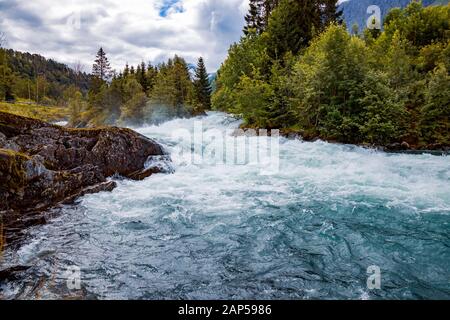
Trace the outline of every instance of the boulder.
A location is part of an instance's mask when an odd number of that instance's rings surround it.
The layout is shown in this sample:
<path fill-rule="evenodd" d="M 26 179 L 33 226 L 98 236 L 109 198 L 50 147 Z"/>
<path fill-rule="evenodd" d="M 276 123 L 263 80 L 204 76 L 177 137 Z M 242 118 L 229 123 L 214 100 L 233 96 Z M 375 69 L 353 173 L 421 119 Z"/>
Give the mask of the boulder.
<path fill-rule="evenodd" d="M 68 203 L 72 202 L 81 195 L 102 191 L 111 191 L 116 186 L 115 182 L 106 180 L 115 174 L 132 179 L 142 179 L 152 174 L 162 172 L 158 167 L 147 170 L 145 164 L 149 158 L 157 156 L 164 156 L 168 157 L 162 147 L 156 142 L 129 129 L 113 127 L 108 127 L 89 129 L 70 129 L 50 124 L 37 120 L 0 112 L 0 211 L 40 211 L 60 203 Z"/>

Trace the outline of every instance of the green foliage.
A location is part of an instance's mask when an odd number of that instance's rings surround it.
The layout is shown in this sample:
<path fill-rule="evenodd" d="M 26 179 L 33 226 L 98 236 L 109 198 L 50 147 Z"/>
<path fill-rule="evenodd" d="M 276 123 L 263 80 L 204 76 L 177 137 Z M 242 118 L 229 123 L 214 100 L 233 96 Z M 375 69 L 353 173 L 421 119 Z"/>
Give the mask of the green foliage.
<path fill-rule="evenodd" d="M 111 68 L 107 57 L 105 52 L 104 52 L 103 48 L 100 48 L 97 54 L 94 65 L 93 64 L 92 73 L 93 75 L 101 80 L 106 81 L 110 79 L 111 75 Z"/>
<path fill-rule="evenodd" d="M 360 142 L 361 136 L 359 128 L 362 124 L 364 107 L 359 103 L 364 94 L 363 85 L 367 71 L 366 54 L 367 50 L 363 41 L 356 37 L 351 37 L 342 26 L 332 25 L 321 35 L 315 39 L 304 55 L 294 67 L 294 74 L 292 78 L 295 92 L 293 107 L 299 118 L 307 130 L 315 129 L 323 138 L 342 140 L 353 142 Z"/>
<path fill-rule="evenodd" d="M 274 91 L 271 85 L 259 79 L 253 79 L 245 75 L 241 79 L 237 88 L 235 96 L 236 102 L 236 110 L 243 115 L 247 122 L 258 127 L 266 128 L 270 126 L 269 119 L 270 107 L 274 99 Z M 255 106 L 260 106 L 259 108 L 255 108 Z"/>
<path fill-rule="evenodd" d="M 386 17 L 384 25 L 384 34 L 389 39 L 394 37 L 395 33 L 399 32 L 401 36 L 412 44 L 416 49 L 436 42 L 445 41 L 449 39 L 450 15 L 450 4 L 443 6 L 435 6 L 425 7 L 419 2 L 412 1 L 404 10 L 397 9 L 392 11 Z"/>
<path fill-rule="evenodd" d="M 69 111 L 70 109 L 69 122 L 70 126 L 75 127 L 77 127 L 83 124 L 83 122 L 82 115 L 86 108 L 86 103 L 81 92 L 79 91 L 75 91 L 77 92 L 73 92 L 71 97 L 69 97 Z"/>
<path fill-rule="evenodd" d="M 331 22 L 339 20 L 339 13 L 336 12 L 336 7 L 337 1 L 333 0 L 324 1 L 298 0 L 280 0 L 280 2 L 270 17 L 267 30 L 268 38 L 268 51 L 271 57 L 275 59 L 282 59 L 287 52 L 291 52 L 296 55 L 302 48 L 307 46 L 314 35 L 314 33 L 321 30 Z"/>
<path fill-rule="evenodd" d="M 250 33 L 251 32 L 258 32 L 258 33 L 262 32 L 263 24 L 263 0 L 250 0 L 249 3 L 249 11 L 247 15 L 245 17 L 246 24 L 243 31 L 246 35 Z"/>
<path fill-rule="evenodd" d="M 15 98 L 33 100 L 37 103 L 41 103 L 47 101 L 51 101 L 59 105 L 67 106 L 67 100 L 64 99 L 63 94 L 66 89 L 71 86 L 76 86 L 81 92 L 86 92 L 89 85 L 90 76 L 80 70 L 74 70 L 65 65 L 35 54 L 25 53 L 8 49 L 0 49 L 0 100 L 5 100 L 13 101 Z"/>
<path fill-rule="evenodd" d="M 128 124 L 139 125 L 143 123 L 144 117 L 143 113 L 147 102 L 147 97 L 142 87 L 138 81 L 134 77 L 130 77 L 126 79 L 124 87 L 125 103 L 122 105 L 121 112 L 120 122 L 124 124 Z"/>
<path fill-rule="evenodd" d="M 249 35 L 250 33 L 254 33 L 261 34 L 267 28 L 270 16 L 272 12 L 279 4 L 279 0 L 250 0 L 249 7 L 249 11 L 245 18 L 246 24 L 243 31 L 245 35 Z"/>
<path fill-rule="evenodd" d="M 193 112 L 194 98 L 194 86 L 190 76 L 186 61 L 180 57 L 176 56 L 165 63 L 160 65 L 158 74 L 156 77 L 154 86 L 150 96 L 150 111 L 152 112 L 156 109 L 163 107 L 167 110 L 167 114 L 171 117 L 180 116 L 186 116 Z"/>
<path fill-rule="evenodd" d="M 165 63 L 162 63 L 156 67 L 142 63 L 136 67 L 127 65 L 122 73 L 115 73 L 111 81 L 105 81 L 100 75 L 92 77 L 90 88 L 86 101 L 80 110 L 78 100 L 71 108 L 74 112 L 72 124 L 91 126 L 112 125 L 116 124 L 138 126 L 145 122 L 155 123 L 175 117 L 194 115 L 210 107 L 210 90 L 208 75 L 202 59 L 196 74 L 196 80 L 192 79 L 186 62 L 183 58 L 176 56 Z"/>
<path fill-rule="evenodd" d="M 15 96 L 13 92 L 13 87 L 15 79 L 10 68 L 8 63 L 9 57 L 4 49 L 0 48 L 0 100 L 12 102 L 15 100 Z"/>
<path fill-rule="evenodd" d="M 195 93 L 196 97 L 195 98 L 198 105 L 196 113 L 202 113 L 206 110 L 211 110 L 211 96 L 212 90 L 207 71 L 202 57 L 200 57 L 197 66 L 196 70 L 194 83 L 195 89 Z"/>
<path fill-rule="evenodd" d="M 312 38 L 313 33 L 313 29 L 319 29 L 321 24 L 321 20 L 319 9 L 314 5 L 312 1 L 302 0 L 298 1 L 294 0 L 281 0 L 279 6 L 275 9 L 270 18 L 267 32 L 269 39 L 268 51 L 271 57 L 275 59 L 281 59 L 286 52 L 298 53 L 300 49 L 306 46 Z"/>
<path fill-rule="evenodd" d="M 266 41 L 265 34 L 258 36 L 253 33 L 241 39 L 240 43 L 232 45 L 229 51 L 228 57 L 222 65 L 218 73 L 216 83 L 217 87 L 213 97 L 213 109 L 225 111 L 235 109 L 235 101 L 233 95 L 234 90 L 236 89 L 240 82 L 241 77 L 246 76 L 252 76 L 255 69 L 261 74 L 266 74 L 270 72 L 271 61 L 267 53 L 264 42 Z"/>
<path fill-rule="evenodd" d="M 396 141 L 403 136 L 406 132 L 408 117 L 404 102 L 399 96 L 395 89 L 390 85 L 390 78 L 388 74 L 381 71 L 370 70 L 366 75 L 363 86 L 363 95 L 360 99 L 359 102 L 364 111 L 362 118 L 363 122 L 360 128 L 363 141 L 368 143 L 385 145 Z"/>
<path fill-rule="evenodd" d="M 421 113 L 420 126 L 422 137 L 427 143 L 432 143 L 446 145 L 450 145 L 450 77 L 448 69 L 442 64 L 440 64 L 431 75 L 428 84 L 426 95 L 425 105 L 422 108 Z"/>
<path fill-rule="evenodd" d="M 267 29 L 261 33 L 250 32 L 230 48 L 229 55 L 218 72 L 217 89 L 212 98 L 214 108 L 242 115 L 248 127 L 282 128 L 286 131 L 298 130 L 306 137 L 316 137 L 348 143 L 366 143 L 382 145 L 406 141 L 416 147 L 423 148 L 434 145 L 450 145 L 449 126 L 450 99 L 449 74 L 450 66 L 449 15 L 450 5 L 425 7 L 415 1 L 404 9 L 393 9 L 385 19 L 384 31 L 365 30 L 362 37 L 355 30 L 351 36 L 345 28 L 329 21 L 339 20 L 339 13 L 328 12 L 330 18 L 325 22 L 323 1 L 305 1 L 282 0 L 271 15 Z M 323 5 L 315 7 L 318 2 Z"/>

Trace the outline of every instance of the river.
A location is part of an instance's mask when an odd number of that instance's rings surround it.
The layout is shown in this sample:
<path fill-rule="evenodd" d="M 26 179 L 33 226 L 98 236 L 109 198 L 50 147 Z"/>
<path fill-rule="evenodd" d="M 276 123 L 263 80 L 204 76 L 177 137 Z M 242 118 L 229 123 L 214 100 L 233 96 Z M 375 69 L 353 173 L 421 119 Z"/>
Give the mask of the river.
<path fill-rule="evenodd" d="M 279 171 L 264 172 L 266 164 L 228 162 L 214 163 L 199 156 L 206 147 L 192 148 L 189 134 L 175 136 L 173 132 L 193 132 L 196 122 L 205 131 L 213 128 L 222 131 L 239 127 L 240 121 L 220 113 L 212 113 L 203 118 L 173 120 L 158 126 L 139 128 L 139 132 L 162 143 L 171 154 L 173 174 L 159 174 L 139 182 L 116 178 L 119 187 L 110 193 L 105 192 L 83 197 L 78 204 L 61 208 L 47 224 L 30 228 L 22 246 L 18 250 L 6 249 L 0 267 L 26 266 L 20 277 L 0 283 L 0 293 L 3 298 L 48 299 L 75 297 L 90 299 L 407 299 L 450 298 L 450 160 L 448 156 L 390 154 L 347 145 L 279 139 Z M 368 286 L 374 275 L 378 277 L 379 289 Z M 251 137 L 272 141 L 277 138 Z M 163 162 L 156 165 L 170 166 Z"/>

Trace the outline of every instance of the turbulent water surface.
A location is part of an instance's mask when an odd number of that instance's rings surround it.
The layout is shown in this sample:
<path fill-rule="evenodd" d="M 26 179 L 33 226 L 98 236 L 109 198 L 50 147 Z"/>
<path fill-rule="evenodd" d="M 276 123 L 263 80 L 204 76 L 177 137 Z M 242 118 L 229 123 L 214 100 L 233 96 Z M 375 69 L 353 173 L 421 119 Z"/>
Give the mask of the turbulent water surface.
<path fill-rule="evenodd" d="M 240 165 L 236 163 L 218 164 L 198 161 L 194 164 L 190 162 L 191 138 L 173 138 L 173 132 L 181 127 L 193 131 L 195 119 L 172 121 L 156 126 L 142 128 L 138 131 L 161 142 L 172 155 L 174 174 L 158 174 L 140 182 L 117 179 L 118 188 L 112 192 L 85 196 L 78 205 L 64 207 L 48 224 L 31 228 L 22 246 L 18 250 L 6 249 L 0 267 L 23 266 L 30 267 L 16 278 L 0 283 L 0 294 L 6 298 L 61 298 L 78 296 L 82 298 L 173 299 L 270 299 L 306 299 L 329 298 L 347 299 L 414 298 L 450 298 L 450 159 L 445 156 L 388 154 L 351 146 L 280 139 L 280 172 L 262 176 L 260 168 L 252 164 Z M 213 113 L 203 119 L 203 130 L 214 128 L 222 130 L 238 127 L 239 122 L 221 113 Z M 369 290 L 367 286 L 367 268 L 376 265 L 381 269 L 381 290 Z M 79 267 L 81 290 L 70 290 L 67 281 L 73 266 Z"/>

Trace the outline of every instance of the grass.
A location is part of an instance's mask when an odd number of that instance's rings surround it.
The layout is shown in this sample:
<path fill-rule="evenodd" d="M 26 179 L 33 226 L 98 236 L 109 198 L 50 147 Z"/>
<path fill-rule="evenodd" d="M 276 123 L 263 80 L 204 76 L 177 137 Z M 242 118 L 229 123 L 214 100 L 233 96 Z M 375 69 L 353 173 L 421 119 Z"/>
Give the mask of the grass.
<path fill-rule="evenodd" d="M 40 105 L 34 103 L 26 100 L 19 100 L 14 103 L 0 102 L 0 111 L 31 118 L 40 120 L 48 122 L 52 122 L 61 121 L 67 119 L 69 112 L 68 108 L 58 107 L 52 107 Z"/>

